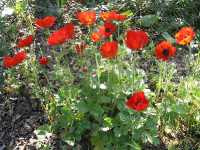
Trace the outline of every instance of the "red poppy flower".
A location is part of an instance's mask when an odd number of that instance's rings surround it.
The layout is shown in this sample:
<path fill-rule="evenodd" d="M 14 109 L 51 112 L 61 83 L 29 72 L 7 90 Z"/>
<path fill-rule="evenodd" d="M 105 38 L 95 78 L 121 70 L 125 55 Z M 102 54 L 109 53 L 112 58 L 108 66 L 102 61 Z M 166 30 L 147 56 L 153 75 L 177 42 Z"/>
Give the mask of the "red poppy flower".
<path fill-rule="evenodd" d="M 163 61 L 167 61 L 169 58 L 174 56 L 176 52 L 176 48 L 170 43 L 167 41 L 163 41 L 158 44 L 157 45 L 155 51 L 156 54 L 155 54 L 157 58 L 163 60 Z"/>
<path fill-rule="evenodd" d="M 102 57 L 107 58 L 113 58 L 117 55 L 118 49 L 118 42 L 114 41 L 110 42 L 105 42 L 100 48 L 100 52 L 102 56 Z"/>
<path fill-rule="evenodd" d="M 33 40 L 33 37 L 34 36 L 30 35 L 25 38 L 24 39 L 20 39 L 17 45 L 17 48 L 20 48 L 28 46 L 31 44 L 32 44 Z"/>
<path fill-rule="evenodd" d="M 45 56 L 41 56 L 39 59 L 39 63 L 42 65 L 47 65 L 48 63 L 48 58 Z"/>
<path fill-rule="evenodd" d="M 115 20 L 119 21 L 123 21 L 128 17 L 126 15 L 116 14 L 114 18 L 115 18 Z"/>
<path fill-rule="evenodd" d="M 10 56 L 4 56 L 3 59 L 3 66 L 6 68 L 11 68 L 15 66 L 20 63 L 21 63 L 26 59 L 27 55 L 25 51 L 21 51 L 17 53 L 12 57 Z"/>
<path fill-rule="evenodd" d="M 113 19 L 113 17 L 116 12 L 112 11 L 107 11 L 109 12 L 101 12 L 99 16 L 101 17 L 99 18 L 101 18 L 105 21 L 112 21 Z"/>
<path fill-rule="evenodd" d="M 48 28 L 54 25 L 55 21 L 56 21 L 56 17 L 52 16 L 48 16 L 42 19 L 36 19 L 35 24 L 37 27 L 42 28 Z"/>
<path fill-rule="evenodd" d="M 136 92 L 131 96 L 126 103 L 126 105 L 127 107 L 136 111 L 142 111 L 146 109 L 148 107 L 149 103 L 148 99 L 146 98 L 144 93 L 143 91 L 139 91 L 137 92 Z"/>
<path fill-rule="evenodd" d="M 48 39 L 48 44 L 52 46 L 61 44 L 70 39 L 74 36 L 74 25 L 71 23 L 66 24 L 64 27 L 63 27 L 56 31 L 51 34 Z"/>
<path fill-rule="evenodd" d="M 143 48 L 148 44 L 149 40 L 147 33 L 143 31 L 139 30 L 129 30 L 126 35 L 125 42 L 128 48 L 132 49 L 133 50 L 139 50 Z"/>
<path fill-rule="evenodd" d="M 104 37 L 108 37 L 113 34 L 116 30 L 117 27 L 112 23 L 108 22 L 105 22 L 107 23 L 103 23 L 105 24 L 99 28 L 99 33 Z"/>
<path fill-rule="evenodd" d="M 24 51 L 21 51 L 17 52 L 14 56 L 15 62 L 18 64 L 23 62 L 27 57 L 27 53 Z"/>
<path fill-rule="evenodd" d="M 94 32 L 90 35 L 92 36 L 90 37 L 93 42 L 97 42 L 101 40 L 102 39 L 102 35 L 98 32 Z"/>
<path fill-rule="evenodd" d="M 112 20 L 120 21 L 124 21 L 127 17 L 124 15 L 120 14 L 115 11 L 110 11 L 106 12 L 101 12 L 100 14 L 100 18 L 101 18 L 105 21 L 114 21 Z"/>
<path fill-rule="evenodd" d="M 193 40 L 195 36 L 195 32 L 194 32 L 192 27 L 184 27 L 182 28 L 175 34 L 176 42 L 181 45 L 187 45 Z"/>
<path fill-rule="evenodd" d="M 82 42 L 79 44 L 75 45 L 75 47 L 76 53 L 81 55 L 82 54 L 83 54 L 84 49 L 88 46 L 84 43 Z"/>
<path fill-rule="evenodd" d="M 85 25 L 91 25 L 95 23 L 96 19 L 96 12 L 94 11 L 85 11 L 83 12 L 79 12 L 77 13 L 77 17 L 82 24 Z"/>
<path fill-rule="evenodd" d="M 3 59 L 3 66 L 6 68 L 11 68 L 17 64 L 14 58 L 10 56 L 4 56 Z"/>

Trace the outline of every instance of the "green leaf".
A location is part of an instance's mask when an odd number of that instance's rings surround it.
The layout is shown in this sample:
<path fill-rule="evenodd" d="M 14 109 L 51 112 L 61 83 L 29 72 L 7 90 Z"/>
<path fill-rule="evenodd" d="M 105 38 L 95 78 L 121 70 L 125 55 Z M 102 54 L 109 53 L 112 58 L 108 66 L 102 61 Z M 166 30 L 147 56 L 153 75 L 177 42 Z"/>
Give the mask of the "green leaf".
<path fill-rule="evenodd" d="M 107 82 L 109 86 L 113 86 L 119 83 L 118 77 L 114 72 L 108 71 L 110 72 L 106 71 L 102 73 L 100 79 L 102 82 Z"/>
<path fill-rule="evenodd" d="M 144 27 L 149 27 L 155 24 L 159 21 L 159 17 L 156 15 L 145 15 L 147 16 L 143 16 L 140 20 L 139 18 L 139 24 Z"/>
<path fill-rule="evenodd" d="M 93 116 L 97 118 L 101 117 L 104 112 L 104 111 L 101 107 L 101 106 L 95 103 L 91 103 L 89 107 L 90 108 L 90 112 Z"/>
<path fill-rule="evenodd" d="M 21 0 L 17 0 L 15 6 L 15 10 L 17 14 L 25 12 L 26 8 L 26 1 Z"/>
<path fill-rule="evenodd" d="M 176 150 L 176 146 L 174 144 L 170 144 L 169 143 L 168 150 Z"/>
<path fill-rule="evenodd" d="M 77 106 L 79 110 L 80 111 L 84 113 L 88 112 L 89 110 L 89 108 L 86 102 L 82 101 L 80 102 L 79 102 Z"/>
<path fill-rule="evenodd" d="M 188 112 L 187 107 L 183 104 L 181 105 L 173 105 L 172 108 L 173 111 L 179 114 L 186 114 Z"/>
<path fill-rule="evenodd" d="M 131 10 L 127 10 L 127 11 L 120 13 L 123 15 L 128 16 L 126 17 L 133 16 L 133 12 Z"/>
<path fill-rule="evenodd" d="M 173 44 L 177 42 L 176 41 L 168 32 L 164 32 L 163 34 L 162 32 L 162 36 L 168 41 Z"/>
<path fill-rule="evenodd" d="M 160 141 L 158 137 L 152 137 L 153 144 L 155 145 L 159 145 L 160 143 Z"/>
<path fill-rule="evenodd" d="M 0 86 L 3 85 L 4 81 L 4 77 L 2 75 L 0 78 Z"/>
<path fill-rule="evenodd" d="M 130 121 L 130 118 L 128 112 L 120 112 L 119 115 L 120 120 L 124 122 L 126 122 Z"/>
<path fill-rule="evenodd" d="M 94 145 L 94 150 L 104 150 L 104 144 L 100 136 L 93 136 L 91 139 L 92 145 Z"/>
<path fill-rule="evenodd" d="M 134 144 L 130 143 L 132 144 L 128 143 L 127 145 L 131 146 L 134 150 L 142 150 L 141 146 L 137 143 L 135 142 L 132 143 Z"/>
<path fill-rule="evenodd" d="M 0 49 L 0 57 L 3 57 L 5 55 L 5 51 L 4 51 Z M 1 42 L 0 42 L 1 44 L 3 43 Z"/>
<path fill-rule="evenodd" d="M 47 133 L 51 132 L 51 126 L 48 124 L 44 124 L 46 125 L 43 125 L 38 128 L 37 129 L 36 131 L 37 135 L 45 135 Z"/>
<path fill-rule="evenodd" d="M 145 132 L 144 135 L 145 136 L 144 139 L 145 142 L 148 142 L 154 145 L 156 145 L 160 144 L 159 138 L 157 137 L 155 136 L 157 135 L 154 135 L 150 132 Z"/>
<path fill-rule="evenodd" d="M 113 119 L 109 117 L 105 117 L 104 120 L 105 125 L 110 127 L 114 126 L 113 125 L 112 121 L 113 122 L 112 120 Z"/>
<path fill-rule="evenodd" d="M 127 109 L 124 104 L 125 104 L 125 101 L 123 100 L 119 100 L 117 104 L 117 108 L 121 111 L 123 111 L 127 110 Z"/>
<path fill-rule="evenodd" d="M 107 96 L 100 96 L 99 98 L 99 102 L 102 103 L 110 103 L 112 100 L 113 99 Z"/>

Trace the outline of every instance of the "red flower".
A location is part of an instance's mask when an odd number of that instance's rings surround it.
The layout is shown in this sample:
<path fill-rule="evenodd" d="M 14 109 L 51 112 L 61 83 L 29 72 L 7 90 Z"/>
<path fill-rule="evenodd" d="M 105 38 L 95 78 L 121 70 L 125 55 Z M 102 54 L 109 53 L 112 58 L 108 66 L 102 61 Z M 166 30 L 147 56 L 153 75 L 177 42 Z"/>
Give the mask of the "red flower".
<path fill-rule="evenodd" d="M 11 68 L 17 64 L 14 58 L 10 56 L 4 56 L 3 59 L 3 66 L 6 68 Z"/>
<path fill-rule="evenodd" d="M 71 23 L 66 24 L 64 27 L 63 27 L 56 31 L 51 34 L 48 39 L 48 44 L 52 46 L 61 44 L 70 39 L 74 36 L 74 25 Z"/>
<path fill-rule="evenodd" d="M 100 18 L 101 18 L 105 21 L 114 21 L 112 20 L 120 21 L 124 21 L 127 17 L 124 15 L 122 15 L 118 13 L 115 11 L 109 11 L 107 12 L 101 12 L 100 14 Z"/>
<path fill-rule="evenodd" d="M 155 51 L 156 54 L 155 54 L 157 58 L 163 60 L 163 61 L 167 61 L 169 58 L 174 56 L 176 52 L 176 48 L 175 47 L 174 48 L 172 44 L 167 41 L 163 41 L 158 44 L 157 45 Z"/>
<path fill-rule="evenodd" d="M 10 56 L 4 56 L 3 59 L 3 66 L 6 68 L 11 68 L 15 66 L 20 63 L 21 63 L 26 59 L 27 55 L 25 51 L 21 51 L 17 53 L 12 57 Z"/>
<path fill-rule="evenodd" d="M 126 15 L 116 14 L 114 18 L 115 18 L 115 20 L 119 21 L 123 21 L 128 17 Z"/>
<path fill-rule="evenodd" d="M 20 48 L 28 46 L 31 44 L 32 44 L 33 40 L 33 36 L 31 35 L 29 35 L 29 36 L 23 39 L 20 39 L 17 45 L 17 48 Z"/>
<path fill-rule="evenodd" d="M 137 92 L 136 92 L 131 96 L 126 103 L 126 105 L 127 107 L 136 111 L 142 111 L 146 109 L 148 107 L 149 103 L 148 99 L 146 98 L 144 93 L 143 91 L 139 91 Z"/>
<path fill-rule="evenodd" d="M 82 24 L 85 25 L 91 25 L 95 23 L 96 19 L 96 12 L 94 11 L 85 11 L 83 12 L 79 12 L 77 13 L 77 17 Z"/>
<path fill-rule="evenodd" d="M 118 49 L 118 42 L 114 41 L 110 42 L 105 42 L 100 48 L 100 52 L 102 56 L 102 57 L 106 58 L 110 58 L 108 59 L 113 58 L 117 55 Z"/>
<path fill-rule="evenodd" d="M 83 54 L 84 49 L 88 46 L 86 44 L 82 42 L 82 43 L 75 45 L 75 49 L 77 54 Z"/>
<path fill-rule="evenodd" d="M 125 42 L 128 48 L 132 49 L 133 50 L 139 50 L 143 48 L 148 44 L 149 40 L 147 33 L 143 31 L 139 30 L 129 30 L 126 35 Z"/>
<path fill-rule="evenodd" d="M 108 36 L 113 35 L 111 34 L 115 32 L 117 27 L 112 23 L 108 22 L 107 21 L 104 25 L 99 28 L 99 33 L 104 37 L 110 37 Z"/>
<path fill-rule="evenodd" d="M 17 52 L 14 56 L 15 62 L 18 64 L 23 62 L 27 57 L 27 55 L 25 51 L 21 51 Z"/>
<path fill-rule="evenodd" d="M 48 63 L 48 58 L 45 56 L 41 56 L 39 59 L 39 63 L 42 65 L 47 65 Z"/>
<path fill-rule="evenodd" d="M 56 21 L 56 17 L 52 16 L 48 16 L 42 19 L 36 19 L 35 23 L 37 27 L 42 28 L 48 28 L 54 25 L 55 21 Z"/>
<path fill-rule="evenodd" d="M 187 45 L 193 40 L 195 36 L 195 32 L 193 31 L 192 27 L 184 27 L 182 28 L 177 32 L 175 36 L 176 40 L 177 43 L 181 45 Z"/>
<path fill-rule="evenodd" d="M 92 36 L 90 37 L 93 42 L 97 42 L 101 40 L 102 36 L 99 32 L 94 32 L 90 35 Z"/>

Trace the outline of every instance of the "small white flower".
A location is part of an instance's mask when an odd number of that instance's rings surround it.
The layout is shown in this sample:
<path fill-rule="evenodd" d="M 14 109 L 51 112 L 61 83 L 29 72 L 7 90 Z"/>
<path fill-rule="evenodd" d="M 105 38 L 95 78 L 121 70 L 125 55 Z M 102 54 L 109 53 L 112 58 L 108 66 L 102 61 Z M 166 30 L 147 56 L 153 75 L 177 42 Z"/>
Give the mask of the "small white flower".
<path fill-rule="evenodd" d="M 169 134 L 170 133 L 172 133 L 172 131 L 170 127 L 168 126 L 165 127 L 165 132 Z"/>
<path fill-rule="evenodd" d="M 129 48 L 125 48 L 126 52 L 127 50 L 128 55 L 132 55 L 132 50 Z"/>
<path fill-rule="evenodd" d="M 100 89 L 104 90 L 108 88 L 107 87 L 105 84 L 100 84 Z"/>
<path fill-rule="evenodd" d="M 54 94 L 55 100 L 57 102 L 61 101 L 60 100 L 60 96 L 56 94 Z"/>
<path fill-rule="evenodd" d="M 200 121 L 200 115 L 198 115 L 195 117 L 196 121 Z"/>
<path fill-rule="evenodd" d="M 103 127 L 102 126 L 101 131 L 106 132 L 110 130 L 112 128 L 107 127 Z"/>
<path fill-rule="evenodd" d="M 167 112 L 171 112 L 172 111 L 171 108 L 167 108 L 166 110 Z"/>
<path fill-rule="evenodd" d="M 14 13 L 14 9 L 7 7 L 6 6 L 2 12 L 1 16 L 3 17 L 11 15 Z"/>
<path fill-rule="evenodd" d="M 95 89 L 96 89 L 96 85 L 92 85 L 92 88 Z"/>
<path fill-rule="evenodd" d="M 144 89 L 144 93 L 148 95 L 151 94 L 151 90 L 149 89 Z"/>
<path fill-rule="evenodd" d="M 75 141 L 67 140 L 66 141 L 70 146 L 74 146 L 75 143 L 73 142 Z"/>

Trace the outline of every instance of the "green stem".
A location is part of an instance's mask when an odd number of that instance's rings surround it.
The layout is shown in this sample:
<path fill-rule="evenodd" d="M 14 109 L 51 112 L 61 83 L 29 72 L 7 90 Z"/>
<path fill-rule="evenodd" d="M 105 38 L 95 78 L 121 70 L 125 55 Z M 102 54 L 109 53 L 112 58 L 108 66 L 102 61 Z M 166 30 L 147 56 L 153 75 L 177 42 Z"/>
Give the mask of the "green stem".
<path fill-rule="evenodd" d="M 98 56 L 99 55 L 95 54 L 95 59 L 97 68 L 96 71 L 97 69 L 96 75 L 97 73 L 98 84 L 100 84 L 100 69 L 99 65 L 100 67 L 98 60 Z"/>

